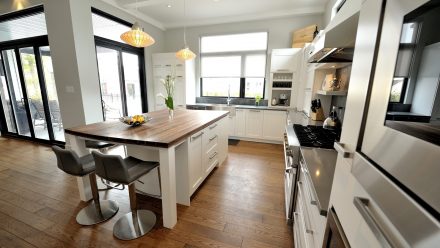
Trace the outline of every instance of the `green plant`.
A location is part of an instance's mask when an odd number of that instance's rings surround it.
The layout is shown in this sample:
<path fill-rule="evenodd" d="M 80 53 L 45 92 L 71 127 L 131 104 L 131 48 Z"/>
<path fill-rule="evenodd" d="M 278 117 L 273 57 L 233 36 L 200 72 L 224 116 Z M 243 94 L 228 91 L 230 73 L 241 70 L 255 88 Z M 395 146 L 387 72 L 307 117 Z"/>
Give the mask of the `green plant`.
<path fill-rule="evenodd" d="M 256 95 L 255 98 L 256 105 L 257 103 L 258 105 L 261 100 L 262 99 L 260 95 Z"/>
<path fill-rule="evenodd" d="M 175 76 L 173 75 L 168 75 L 164 78 L 166 79 L 161 79 L 161 83 L 164 85 L 166 92 L 167 95 L 165 96 L 161 93 L 160 93 L 156 96 L 162 97 L 165 101 L 167 108 L 173 110 L 174 108 L 173 98 L 174 94 L 175 82 Z"/>

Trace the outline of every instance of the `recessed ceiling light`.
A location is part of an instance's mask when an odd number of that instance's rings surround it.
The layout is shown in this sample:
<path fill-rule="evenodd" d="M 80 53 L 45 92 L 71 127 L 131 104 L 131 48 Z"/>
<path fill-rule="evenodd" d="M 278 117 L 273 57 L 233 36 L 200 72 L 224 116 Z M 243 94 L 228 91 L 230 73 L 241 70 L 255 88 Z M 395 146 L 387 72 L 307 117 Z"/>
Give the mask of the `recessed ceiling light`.
<path fill-rule="evenodd" d="M 220 0 L 212 0 L 215 2 L 220 2 Z"/>
<path fill-rule="evenodd" d="M 167 7 L 170 8 L 173 6 L 170 4 L 168 4 Z"/>

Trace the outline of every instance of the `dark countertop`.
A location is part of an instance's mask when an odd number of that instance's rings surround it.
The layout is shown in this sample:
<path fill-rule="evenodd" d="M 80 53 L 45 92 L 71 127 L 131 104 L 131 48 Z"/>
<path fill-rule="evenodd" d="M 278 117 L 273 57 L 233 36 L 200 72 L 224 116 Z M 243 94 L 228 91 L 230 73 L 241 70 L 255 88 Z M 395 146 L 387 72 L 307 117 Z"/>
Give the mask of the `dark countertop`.
<path fill-rule="evenodd" d="M 332 149 L 313 148 L 307 147 L 302 147 L 300 148 L 304 161 L 304 166 L 308 173 L 304 175 L 308 176 L 307 180 L 312 182 L 314 193 L 317 202 L 317 206 L 319 210 L 320 214 L 326 216 L 329 205 L 330 197 L 333 181 L 336 164 L 337 154 L 336 150 Z"/>
<path fill-rule="evenodd" d="M 246 105 L 240 105 L 232 104 L 229 106 L 234 107 L 240 109 L 256 109 L 267 110 L 286 111 L 291 110 L 290 108 L 284 107 L 280 107 L 264 106 Z M 201 103 L 197 103 L 193 104 L 187 104 L 187 106 L 210 106 L 227 106 L 227 104 L 219 104 Z"/>

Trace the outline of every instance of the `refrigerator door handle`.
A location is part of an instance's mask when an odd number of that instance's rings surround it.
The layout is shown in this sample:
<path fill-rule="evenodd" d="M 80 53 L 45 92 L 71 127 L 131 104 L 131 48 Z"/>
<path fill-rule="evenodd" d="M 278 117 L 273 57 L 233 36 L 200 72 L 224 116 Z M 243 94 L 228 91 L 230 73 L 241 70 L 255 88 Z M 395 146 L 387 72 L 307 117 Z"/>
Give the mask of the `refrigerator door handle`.
<path fill-rule="evenodd" d="M 386 248 L 390 248 L 394 247 L 389 240 L 385 234 L 383 230 L 372 215 L 369 209 L 368 208 L 369 204 L 369 200 L 365 198 L 358 197 L 354 197 L 354 198 L 353 202 L 356 207 L 367 224 L 368 225 L 375 236 L 381 244 L 382 247 Z"/>

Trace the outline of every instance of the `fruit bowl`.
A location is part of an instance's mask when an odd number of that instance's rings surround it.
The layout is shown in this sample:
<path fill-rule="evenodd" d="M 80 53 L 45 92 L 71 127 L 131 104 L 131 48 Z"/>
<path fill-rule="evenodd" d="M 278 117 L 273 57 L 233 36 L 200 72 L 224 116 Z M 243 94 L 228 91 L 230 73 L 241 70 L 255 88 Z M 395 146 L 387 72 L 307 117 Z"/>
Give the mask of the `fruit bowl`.
<path fill-rule="evenodd" d="M 123 123 L 134 127 L 137 126 L 139 126 L 146 123 L 152 119 L 152 118 L 147 116 L 146 114 L 141 114 L 143 115 L 138 115 L 121 117 L 119 120 Z"/>

